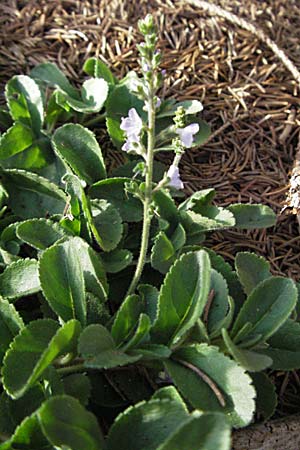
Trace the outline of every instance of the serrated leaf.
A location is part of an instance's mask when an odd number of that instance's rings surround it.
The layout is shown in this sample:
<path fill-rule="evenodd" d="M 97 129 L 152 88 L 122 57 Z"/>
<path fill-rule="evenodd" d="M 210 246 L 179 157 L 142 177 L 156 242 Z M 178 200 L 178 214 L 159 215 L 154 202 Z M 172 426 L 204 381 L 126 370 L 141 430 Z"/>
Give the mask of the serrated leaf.
<path fill-rule="evenodd" d="M 232 330 L 231 336 L 234 338 L 246 323 L 250 323 L 251 327 L 248 332 L 243 338 L 244 341 L 247 336 L 260 335 L 260 342 L 266 340 L 271 337 L 290 315 L 296 304 L 297 300 L 297 290 L 292 280 L 279 277 L 272 277 L 263 281 L 253 290 L 241 309 L 237 317 Z"/>
<path fill-rule="evenodd" d="M 151 333 L 154 340 L 154 342 L 163 344 L 174 343 L 180 339 L 196 322 L 199 318 L 203 310 L 208 297 L 210 282 L 210 263 L 208 255 L 203 251 L 186 253 L 173 265 L 167 275 L 160 291 L 158 307 L 158 314 Z"/>
<path fill-rule="evenodd" d="M 275 386 L 270 379 L 265 373 L 252 373 L 251 376 L 257 395 L 256 402 L 257 412 L 262 416 L 265 421 L 271 418 L 275 412 L 277 404 L 277 398 Z"/>
<path fill-rule="evenodd" d="M 272 365 L 272 359 L 265 355 L 252 351 L 241 349 L 236 346 L 231 339 L 228 333 L 225 329 L 222 329 L 222 336 L 228 351 L 239 365 L 243 367 L 246 370 L 250 372 L 259 372 L 264 370 Z"/>
<path fill-rule="evenodd" d="M 119 243 L 122 237 L 123 232 L 123 228 L 122 219 L 117 209 L 111 204 L 105 200 L 100 200 L 92 202 L 92 218 L 94 226 L 92 230 L 94 233 L 96 228 L 97 232 L 97 241 L 100 245 L 103 250 L 107 252 L 115 249 Z"/>
<path fill-rule="evenodd" d="M 64 192 L 55 185 L 45 178 L 24 170 L 10 169 L 6 169 L 2 174 L 2 182 L 9 194 L 10 199 L 9 204 L 15 214 L 25 219 L 33 218 L 46 217 L 47 215 L 62 214 L 64 210 L 67 201 L 67 197 Z"/>
<path fill-rule="evenodd" d="M 10 343 L 17 334 L 23 329 L 24 325 L 23 320 L 13 305 L 6 300 L 1 298 L 0 303 L 0 359 L 2 359 Z"/>
<path fill-rule="evenodd" d="M 136 198 L 131 195 L 125 192 L 125 183 L 130 182 L 130 179 L 126 178 L 108 178 L 108 179 L 100 181 L 92 185 L 89 190 L 89 194 L 91 198 L 94 198 L 106 200 L 110 203 L 113 204 L 118 211 L 124 221 L 131 222 L 139 222 L 142 218 L 143 212 L 142 203 Z"/>
<path fill-rule="evenodd" d="M 43 432 L 52 445 L 75 450 L 104 450 L 104 439 L 96 418 L 92 413 L 87 411 L 76 398 L 65 395 L 53 397 L 46 401 L 38 411 L 37 414 Z"/>
<path fill-rule="evenodd" d="M 20 334 L 16 336 L 5 356 L 3 363 L 3 380 L 6 392 L 13 398 L 20 398 L 41 376 L 47 368 L 60 354 L 71 351 L 76 344 L 80 330 L 80 325 L 78 321 L 72 320 L 60 327 L 58 323 L 50 319 L 40 319 L 29 323 L 26 327 L 21 330 Z"/>
<path fill-rule="evenodd" d="M 188 420 L 189 416 L 185 409 L 178 401 L 154 399 L 147 402 L 143 402 L 129 408 L 119 415 L 116 419 L 110 430 L 107 440 L 107 446 L 108 450 L 156 450 L 174 431 L 177 427 Z M 131 433 L 127 430 L 134 430 L 134 433 Z"/>
<path fill-rule="evenodd" d="M 167 273 L 167 272 L 176 259 L 175 250 L 172 243 L 162 230 L 156 237 L 154 244 L 151 251 L 151 264 L 153 268 L 157 270 L 163 274 Z"/>
<path fill-rule="evenodd" d="M 37 66 L 32 70 L 30 74 L 32 78 L 40 80 L 44 82 L 50 86 L 58 88 L 72 97 L 80 99 L 79 94 L 77 90 L 73 87 L 65 76 L 63 72 L 58 68 L 56 64 L 52 63 L 42 63 Z"/>
<path fill-rule="evenodd" d="M 155 344 L 146 344 L 148 343 L 140 345 L 135 349 L 130 349 L 130 354 L 133 355 L 137 355 L 142 356 L 142 361 L 164 360 L 169 358 L 171 354 L 171 350 L 167 347 L 163 345 Z"/>
<path fill-rule="evenodd" d="M 17 75 L 10 79 L 6 86 L 5 90 L 6 100 L 10 110 L 11 115 L 15 121 L 18 121 L 28 126 L 33 129 L 35 133 L 39 132 L 43 123 L 43 113 L 44 115 L 43 104 L 40 89 L 33 79 L 24 75 Z"/>
<path fill-rule="evenodd" d="M 179 349 L 174 355 L 175 360 L 169 360 L 165 362 L 166 368 L 179 390 L 189 401 L 194 407 L 206 411 L 222 412 L 226 414 L 232 426 L 237 427 L 246 426 L 251 421 L 255 407 L 254 399 L 255 395 L 255 391 L 251 383 L 251 379 L 242 368 L 238 366 L 235 362 L 218 351 L 218 348 L 210 346 L 206 344 L 201 344 Z M 207 376 L 211 381 L 209 385 L 203 374 Z M 184 366 L 185 362 L 189 366 Z"/>
<path fill-rule="evenodd" d="M 248 296 L 256 286 L 262 281 L 272 276 L 270 269 L 270 264 L 263 258 L 253 253 L 247 252 L 241 252 L 236 255 L 235 260 L 235 265 L 238 276 L 243 286 L 245 292 Z"/>
<path fill-rule="evenodd" d="M 233 214 L 225 208 L 219 208 L 212 206 L 209 207 L 205 207 L 205 212 L 203 209 L 203 215 L 195 212 L 191 210 L 189 211 L 182 211 L 180 217 L 181 222 L 189 235 L 193 235 L 198 233 L 202 233 L 216 230 L 221 229 L 226 229 L 235 226 L 235 220 Z"/>
<path fill-rule="evenodd" d="M 175 203 L 171 196 L 167 191 L 160 189 L 160 190 L 153 192 L 153 200 L 155 205 L 157 209 L 157 212 L 160 218 L 168 222 L 170 229 L 174 232 L 179 221 L 179 213 Z"/>
<path fill-rule="evenodd" d="M 38 274 L 38 262 L 33 259 L 22 259 L 17 261 L 10 264 L 4 271 L 0 276 L 0 295 L 9 299 L 15 299 L 24 296 L 33 294 L 41 290 Z"/>
<path fill-rule="evenodd" d="M 63 228 L 58 224 L 46 219 L 29 219 L 31 220 L 24 221 L 18 224 L 17 229 L 17 235 L 19 239 L 33 247 L 39 250 L 44 250 L 53 244 L 60 239 L 66 234 Z"/>
<path fill-rule="evenodd" d="M 109 68 L 100 59 L 93 57 L 86 60 L 83 67 L 83 71 L 89 75 L 89 76 L 98 78 L 102 78 L 108 83 L 112 85 L 116 84 L 115 83 L 115 79 Z"/>
<path fill-rule="evenodd" d="M 230 431 L 231 431 L 230 426 L 225 416 L 219 413 L 210 413 L 202 414 L 198 412 L 195 412 L 189 421 L 178 428 L 165 443 L 159 446 L 157 450 L 181 450 L 185 448 L 189 450 L 197 450 L 201 449 L 210 450 L 230 450 L 231 446 Z"/>
<path fill-rule="evenodd" d="M 42 290 L 49 304 L 55 313 L 65 321 L 75 318 L 79 320 L 84 327 L 86 320 L 86 308 L 85 287 L 83 269 L 79 251 L 82 247 L 81 240 L 77 238 L 74 238 L 59 244 L 55 244 L 43 252 L 39 262 L 39 277 Z"/>
<path fill-rule="evenodd" d="M 131 356 L 117 349 L 116 345 L 111 335 L 104 326 L 97 324 L 92 324 L 85 328 L 80 337 L 78 349 L 79 353 L 84 357 L 84 367 L 98 369 L 107 369 L 119 366 L 130 364 L 141 358 L 141 355 Z"/>
<path fill-rule="evenodd" d="M 53 141 L 54 149 L 57 153 L 72 169 L 77 175 L 89 184 L 91 184 L 101 179 L 106 177 L 106 170 L 100 147 L 93 133 L 79 124 L 66 124 L 56 130 L 53 136 Z"/>
<path fill-rule="evenodd" d="M 133 255 L 129 250 L 125 249 L 115 249 L 115 250 L 101 254 L 101 258 L 105 268 L 106 272 L 111 273 L 116 273 L 121 271 L 131 264 L 133 257 Z"/>
<path fill-rule="evenodd" d="M 65 394 L 73 397 L 79 400 L 82 405 L 87 405 L 88 403 L 91 392 L 91 384 L 89 378 L 84 374 L 76 373 L 69 375 L 63 379 L 63 383 Z"/>
<path fill-rule="evenodd" d="M 272 209 L 266 205 L 250 204 L 236 204 L 230 205 L 227 209 L 233 213 L 236 222 L 235 227 L 241 229 L 264 228 L 270 227 L 275 225 L 276 221 L 276 216 Z"/>

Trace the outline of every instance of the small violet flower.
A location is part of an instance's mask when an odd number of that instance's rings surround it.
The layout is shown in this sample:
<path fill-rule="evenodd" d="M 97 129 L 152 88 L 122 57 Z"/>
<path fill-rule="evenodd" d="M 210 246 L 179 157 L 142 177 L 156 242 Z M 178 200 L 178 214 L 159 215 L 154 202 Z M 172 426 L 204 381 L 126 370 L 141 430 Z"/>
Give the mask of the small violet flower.
<path fill-rule="evenodd" d="M 184 187 L 184 185 L 180 178 L 179 171 L 178 167 L 172 164 L 169 169 L 167 173 L 167 177 L 169 178 L 168 186 L 172 187 L 176 189 L 183 189 Z"/>
<path fill-rule="evenodd" d="M 197 123 L 193 123 L 183 128 L 177 128 L 175 132 L 180 136 L 180 138 L 181 142 L 184 147 L 189 148 L 191 147 L 194 139 L 194 135 L 199 131 L 199 126 Z"/>
<path fill-rule="evenodd" d="M 140 134 L 142 130 L 143 124 L 142 120 L 138 114 L 135 108 L 131 108 L 128 113 L 128 117 L 121 119 L 121 123 L 120 128 L 125 132 L 127 139 L 121 149 L 127 152 L 133 149 L 131 144 L 138 144 L 140 139 Z"/>

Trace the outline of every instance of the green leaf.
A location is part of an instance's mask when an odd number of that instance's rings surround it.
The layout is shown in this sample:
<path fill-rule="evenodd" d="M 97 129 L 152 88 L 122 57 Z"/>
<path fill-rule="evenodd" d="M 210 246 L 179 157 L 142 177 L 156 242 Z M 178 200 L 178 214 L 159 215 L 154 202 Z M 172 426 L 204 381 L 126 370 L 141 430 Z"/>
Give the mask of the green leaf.
<path fill-rule="evenodd" d="M 23 218 L 36 218 L 40 217 L 45 218 L 47 215 L 62 214 L 64 210 L 67 201 L 67 197 L 64 192 L 55 185 L 45 178 L 24 170 L 8 169 L 1 174 L 3 184 L 9 194 L 10 199 L 9 204 L 15 214 Z"/>
<path fill-rule="evenodd" d="M 194 193 L 182 203 L 180 204 L 178 210 L 183 211 L 192 210 L 197 213 L 201 211 L 197 208 L 201 208 L 200 209 L 204 206 L 206 206 L 210 205 L 216 194 L 216 191 L 212 188 L 208 188 L 210 189 L 201 190 Z"/>
<path fill-rule="evenodd" d="M 189 329 L 193 327 L 200 316 L 203 310 L 208 297 L 210 282 L 210 263 L 208 254 L 203 251 L 198 251 L 185 254 L 172 266 L 165 279 L 160 291 L 157 318 L 153 326 L 152 333 L 154 342 L 163 344 L 176 343 Z"/>
<path fill-rule="evenodd" d="M 275 412 L 277 404 L 277 398 L 275 386 L 267 375 L 263 373 L 252 373 L 251 376 L 257 395 L 256 402 L 257 412 L 262 416 L 265 421 L 271 418 Z"/>
<path fill-rule="evenodd" d="M 84 364 L 86 368 L 103 369 L 107 369 L 119 366 L 127 365 L 136 362 L 142 355 L 130 356 L 117 349 L 116 345 L 111 335 L 104 326 L 97 324 L 92 324 L 85 328 L 80 337 L 79 342 L 78 350 L 84 359 Z"/>
<path fill-rule="evenodd" d="M 152 248 L 151 253 L 151 264 L 153 268 L 164 274 L 167 272 L 176 259 L 175 250 L 171 242 L 162 230 L 156 237 L 155 242 Z"/>
<path fill-rule="evenodd" d="M 131 108 L 135 108 L 139 115 L 143 118 L 145 118 L 145 112 L 143 112 L 143 102 L 130 92 L 127 86 L 123 85 L 115 87 L 108 97 L 106 104 L 106 110 L 107 120 L 106 118 L 107 129 L 112 141 L 117 148 L 120 148 L 124 140 L 124 133 L 120 128 L 121 118 L 127 116 L 128 112 Z"/>
<path fill-rule="evenodd" d="M 111 331 L 114 340 L 117 346 L 120 346 L 126 343 L 126 342 L 132 335 L 135 329 L 138 322 L 140 316 L 143 311 L 143 303 L 138 295 L 131 295 L 126 297 L 122 304 L 118 310 L 113 323 Z"/>
<path fill-rule="evenodd" d="M 82 86 L 82 96 L 83 100 L 86 104 L 89 111 L 98 112 L 101 110 L 107 98 L 108 92 L 108 83 L 102 78 L 97 77 L 95 78 L 91 78 L 85 81 Z"/>
<path fill-rule="evenodd" d="M 250 323 L 251 327 L 246 336 L 243 337 L 243 341 L 250 336 L 260 335 L 260 341 L 264 341 L 271 337 L 276 331 L 287 319 L 296 305 L 297 299 L 297 290 L 292 280 L 279 277 L 272 277 L 261 282 L 252 292 L 241 309 L 234 324 L 232 331 L 232 337 L 236 336 L 246 323 Z"/>
<path fill-rule="evenodd" d="M 240 427 L 248 425 L 252 418 L 255 407 L 254 399 L 255 395 L 255 391 L 251 383 L 251 379 L 242 368 L 238 366 L 235 362 L 218 351 L 216 347 L 208 346 L 206 343 L 183 348 L 174 353 L 174 360 L 169 360 L 164 363 L 167 370 L 174 382 L 185 398 L 196 408 L 206 411 L 205 410 L 225 413 L 233 427 Z"/>
<path fill-rule="evenodd" d="M 164 108 L 164 104 L 163 103 L 161 107 L 162 111 L 157 114 L 158 119 L 159 118 L 166 117 L 175 115 L 176 110 L 180 107 L 183 107 L 186 115 L 190 115 L 196 114 L 204 109 L 200 101 L 196 100 L 188 100 L 180 102 L 173 104 L 175 105 L 168 105 L 168 106 Z"/>
<path fill-rule="evenodd" d="M 227 209 L 233 213 L 236 222 L 235 227 L 241 229 L 265 228 L 270 227 L 275 225 L 276 221 L 276 216 L 272 209 L 266 205 L 250 204 L 236 204 L 230 205 Z"/>
<path fill-rule="evenodd" d="M 0 450 L 12 450 L 16 449 L 29 450 L 51 450 L 53 449 L 48 442 L 45 437 L 41 430 L 39 422 L 36 414 L 35 413 L 30 416 L 26 417 L 20 425 L 16 429 L 12 437 L 7 441 L 0 445 Z"/>
<path fill-rule="evenodd" d="M 135 198 L 130 194 L 125 192 L 125 183 L 130 182 L 130 179 L 126 178 L 108 178 L 108 179 L 99 181 L 90 187 L 89 192 L 90 197 L 100 199 L 106 200 L 113 205 L 118 211 L 124 221 L 129 222 L 138 222 L 142 219 L 143 211 L 142 204 L 139 199 Z"/>
<path fill-rule="evenodd" d="M 268 341 L 269 347 L 262 349 L 256 349 L 261 353 L 273 359 L 272 369 L 279 370 L 292 370 L 300 368 L 300 323 L 288 319 L 276 332 Z"/>
<path fill-rule="evenodd" d="M 192 211 L 181 211 L 181 222 L 189 235 L 211 231 L 221 229 L 226 229 L 235 226 L 235 220 L 233 214 L 225 208 L 218 208 L 213 206 L 203 208 L 203 215 Z"/>
<path fill-rule="evenodd" d="M 163 345 L 153 344 L 146 344 L 148 343 L 140 345 L 135 349 L 130 349 L 130 354 L 133 355 L 137 355 L 142 356 L 142 361 L 164 360 L 169 358 L 171 354 L 171 350 L 167 347 Z"/>
<path fill-rule="evenodd" d="M 248 296 L 256 286 L 262 281 L 272 276 L 270 269 L 270 264 L 263 258 L 253 253 L 247 252 L 241 252 L 236 255 L 235 260 L 235 265 L 238 276 L 243 286 L 245 292 Z"/>
<path fill-rule="evenodd" d="M 6 392 L 13 398 L 20 398 L 29 388 L 35 384 L 47 368 L 59 355 L 72 351 L 76 345 L 77 340 L 80 332 L 80 325 L 78 321 L 72 320 L 60 327 L 58 323 L 50 319 L 40 319 L 29 323 L 26 327 L 21 330 L 20 334 L 16 336 L 5 356 L 3 363 L 3 381 Z"/>
<path fill-rule="evenodd" d="M 19 239 L 33 247 L 39 250 L 44 250 L 52 245 L 66 234 L 62 227 L 59 224 L 46 219 L 29 219 L 31 220 L 24 221 L 18 224 L 17 229 L 17 235 Z"/>
<path fill-rule="evenodd" d="M 43 113 L 44 115 L 43 104 L 40 89 L 33 79 L 24 75 L 17 75 L 10 79 L 8 83 L 6 84 L 5 93 L 6 98 L 11 115 L 15 121 L 18 121 L 33 129 L 35 133 L 39 132 L 43 123 Z"/>
<path fill-rule="evenodd" d="M 104 439 L 96 418 L 93 414 L 89 412 L 82 406 L 78 400 L 66 395 L 52 397 L 46 401 L 38 411 L 37 414 L 43 432 L 52 445 L 58 447 L 69 448 L 73 450 L 104 450 Z"/>
<path fill-rule="evenodd" d="M 0 299 L 0 359 L 1 361 L 10 343 L 17 334 L 23 329 L 24 325 L 23 321 L 21 317 L 17 311 L 14 306 L 4 299 Z"/>
<path fill-rule="evenodd" d="M 107 450 L 157 450 L 174 431 L 177 428 L 188 420 L 189 416 L 184 406 L 180 404 L 177 400 L 160 399 L 157 399 L 146 402 L 142 402 L 134 406 L 130 407 L 118 416 L 111 428 L 107 440 Z M 129 431 L 134 429 L 134 433 Z"/>
<path fill-rule="evenodd" d="M 122 219 L 117 209 L 111 204 L 105 200 L 100 200 L 96 201 L 94 200 L 92 204 L 92 218 L 94 226 L 92 230 L 93 232 L 97 231 L 97 241 L 101 247 L 105 251 L 110 251 L 116 248 L 120 241 L 122 237 L 123 231 Z"/>
<path fill-rule="evenodd" d="M 69 395 L 78 399 L 83 406 L 87 405 L 88 403 L 91 392 L 91 384 L 89 378 L 85 374 L 81 374 L 77 373 L 78 374 L 73 374 L 69 375 L 63 379 L 63 383 L 65 394 Z"/>
<path fill-rule="evenodd" d="M 234 300 L 235 308 L 236 312 L 238 312 L 243 304 L 245 300 L 245 296 L 243 292 L 242 286 L 235 271 L 233 271 L 229 263 L 226 262 L 223 257 L 218 254 L 211 249 L 207 248 L 203 248 L 209 255 L 211 262 L 212 267 L 223 276 L 227 283 L 228 288 L 230 296 L 232 296 Z"/>
<path fill-rule="evenodd" d="M 44 82 L 50 86 L 58 88 L 70 96 L 79 99 L 79 94 L 77 90 L 71 85 L 63 73 L 57 66 L 56 64 L 52 63 L 42 63 L 37 66 L 32 70 L 30 75 L 34 78 L 40 80 Z"/>
<path fill-rule="evenodd" d="M 38 274 L 38 262 L 33 259 L 21 259 L 17 261 L 10 264 L 4 271 L 0 276 L 0 295 L 9 299 L 15 299 L 24 296 L 33 294 L 41 290 Z"/>
<path fill-rule="evenodd" d="M 72 169 L 77 175 L 89 184 L 91 184 L 101 179 L 106 177 L 106 171 L 100 147 L 93 133 L 79 124 L 66 124 L 56 130 L 53 136 L 53 141 L 54 149 L 57 153 Z"/>
<path fill-rule="evenodd" d="M 138 286 L 138 291 L 141 298 L 142 303 L 144 306 L 144 311 L 149 317 L 153 325 L 154 321 L 155 322 L 157 315 L 158 300 L 159 296 L 159 292 L 156 287 L 153 286 L 148 284 L 143 284 Z"/>
<path fill-rule="evenodd" d="M 54 312 L 65 321 L 75 318 L 79 320 L 84 327 L 86 320 L 86 310 L 85 287 L 82 263 L 80 258 L 81 240 L 77 238 L 74 238 L 59 244 L 55 244 L 43 252 L 39 262 L 39 274 L 42 290 L 46 298 Z"/>
<path fill-rule="evenodd" d="M 228 350 L 231 355 L 232 355 L 236 362 L 246 370 L 250 372 L 259 372 L 264 370 L 272 365 L 272 359 L 265 355 L 260 354 L 253 351 L 246 350 L 238 348 L 233 342 L 230 337 L 227 331 L 223 328 L 222 333 L 223 339 Z"/>
<path fill-rule="evenodd" d="M 228 294 L 228 289 L 226 281 L 221 274 L 216 271 L 217 270 L 211 269 L 211 277 L 210 292 L 212 296 L 212 300 L 208 310 L 207 319 L 207 330 L 209 334 L 213 333 L 218 329 L 221 322 L 223 321 L 227 314 L 229 309 Z"/>
<path fill-rule="evenodd" d="M 2 135 L 0 141 L 0 160 L 4 160 L 9 158 L 31 147 L 34 141 L 34 135 L 32 129 L 22 123 L 17 122 Z"/>
<path fill-rule="evenodd" d="M 171 227 L 171 231 L 175 231 L 176 227 L 179 222 L 179 213 L 175 203 L 171 196 L 167 191 L 161 189 L 154 192 L 153 195 L 153 200 L 155 205 L 157 209 L 157 213 L 160 218 L 167 221 Z"/>
<path fill-rule="evenodd" d="M 83 67 L 83 71 L 89 75 L 89 76 L 98 78 L 102 78 L 108 83 L 112 85 L 115 85 L 115 79 L 109 68 L 100 59 L 93 57 L 86 60 Z"/>
<path fill-rule="evenodd" d="M 230 450 L 231 446 L 230 432 L 231 430 L 227 420 L 223 414 L 217 413 L 210 413 L 202 414 L 196 410 L 189 421 L 178 428 L 165 443 L 158 447 L 157 450 L 181 450 L 185 448 L 189 450 L 198 450 L 202 449 L 209 450 Z"/>
<path fill-rule="evenodd" d="M 16 427 L 18 425 L 28 416 L 35 412 L 45 399 L 45 394 L 41 385 L 36 384 L 36 385 L 27 391 L 21 399 L 14 400 L 7 395 L 5 391 L 1 394 L 1 400 L 4 401 L 3 405 L 6 412 L 1 411 L 0 416 L 2 412 L 8 415 L 11 421 L 11 424 L 13 427 L 9 434 L 13 434 Z"/>
<path fill-rule="evenodd" d="M 121 271 L 131 264 L 133 257 L 133 255 L 129 250 L 125 249 L 115 249 L 115 250 L 101 254 L 101 258 L 105 268 L 106 272 L 111 273 L 116 273 Z"/>

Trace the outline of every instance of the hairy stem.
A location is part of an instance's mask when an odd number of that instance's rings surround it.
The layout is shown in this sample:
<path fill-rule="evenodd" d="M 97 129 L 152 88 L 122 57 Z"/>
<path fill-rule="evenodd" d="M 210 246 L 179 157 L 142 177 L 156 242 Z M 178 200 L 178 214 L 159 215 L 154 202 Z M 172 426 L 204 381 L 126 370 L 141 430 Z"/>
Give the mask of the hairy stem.
<path fill-rule="evenodd" d="M 74 373 L 78 372 L 82 372 L 87 370 L 83 363 L 78 363 L 80 364 L 76 364 L 64 367 L 58 368 L 55 370 L 61 375 L 65 375 Z"/>
<path fill-rule="evenodd" d="M 143 209 L 143 224 L 141 242 L 140 252 L 134 276 L 127 292 L 127 296 L 135 292 L 135 290 L 142 274 L 146 259 L 149 241 L 149 234 L 152 216 L 150 208 L 152 200 L 152 189 L 153 169 L 153 165 L 155 141 L 155 107 L 153 99 L 154 95 L 153 88 L 153 83 L 151 80 L 150 84 L 148 104 L 149 105 L 148 114 L 148 130 L 147 132 L 148 136 L 146 160 L 145 192 L 145 195 Z"/>

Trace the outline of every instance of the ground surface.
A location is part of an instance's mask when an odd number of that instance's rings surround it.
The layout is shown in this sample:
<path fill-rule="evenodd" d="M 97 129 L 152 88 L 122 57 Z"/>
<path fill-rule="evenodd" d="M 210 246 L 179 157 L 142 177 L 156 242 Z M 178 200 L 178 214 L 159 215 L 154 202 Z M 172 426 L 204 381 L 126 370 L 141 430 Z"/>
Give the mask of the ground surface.
<path fill-rule="evenodd" d="M 212 125 L 213 137 L 202 149 L 190 150 L 184 157 L 182 171 L 187 193 L 213 186 L 217 191 L 217 203 L 224 206 L 232 202 L 261 202 L 274 208 L 277 213 L 281 211 L 289 189 L 289 179 L 294 162 L 300 125 L 299 104 L 299 87 L 295 78 L 270 48 L 252 33 L 219 17 L 213 16 L 199 7 L 190 6 L 188 1 L 164 0 L 102 0 L 78 1 L 72 0 L 22 1 L 2 0 L 0 6 L 0 77 L 1 87 L 13 74 L 26 73 L 39 62 L 48 60 L 55 61 L 75 83 L 82 78 L 81 66 L 87 57 L 100 56 L 111 68 L 117 76 L 137 67 L 135 44 L 140 38 L 136 25 L 139 18 L 151 11 L 159 23 L 160 45 L 164 53 L 164 67 L 167 71 L 167 80 L 163 95 L 186 99 L 199 98 L 204 104 L 204 118 Z M 300 280 L 300 233 L 295 216 L 281 214 L 275 228 L 261 231 L 214 233 L 210 239 L 210 245 L 230 260 L 238 250 L 252 250 L 268 258 L 274 273 L 287 275 Z M 300 70 L 300 10 L 297 0 L 218 0 L 216 4 L 254 24 L 278 45 Z M 300 381 L 296 373 L 286 375 L 276 374 L 276 379 L 284 394 L 278 411 L 292 412 L 299 409 L 298 403 Z M 123 156 L 114 152 L 100 130 L 98 136 L 113 166 L 118 164 Z M 287 386 L 288 377 L 294 381 Z"/>

